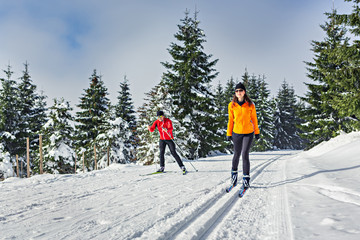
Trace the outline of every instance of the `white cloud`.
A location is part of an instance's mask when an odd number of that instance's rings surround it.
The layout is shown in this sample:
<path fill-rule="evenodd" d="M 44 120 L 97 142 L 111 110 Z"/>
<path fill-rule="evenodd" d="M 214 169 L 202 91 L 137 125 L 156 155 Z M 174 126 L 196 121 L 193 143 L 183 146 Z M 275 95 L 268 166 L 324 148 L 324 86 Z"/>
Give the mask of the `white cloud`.
<path fill-rule="evenodd" d="M 201 22 L 200 26 L 206 33 L 205 53 L 213 55 L 213 59 L 220 59 L 216 67 L 220 73 L 214 85 L 220 80 L 224 84 L 231 76 L 240 79 L 246 67 L 250 73 L 263 74 L 267 77 L 272 94 L 275 94 L 281 83 L 285 79 L 294 86 L 296 91 L 301 94 L 306 90 L 303 82 L 306 81 L 304 60 L 311 60 L 310 40 L 321 40 L 322 32 L 319 26 L 326 19 L 323 13 L 331 10 L 332 1 L 302 1 L 300 6 L 296 6 L 286 1 L 228 1 L 198 1 L 192 0 L 171 2 L 167 1 L 32 1 L 0 1 L 0 13 L 4 12 L 0 17 L 1 46 L 0 67 L 4 70 L 9 61 L 13 68 L 15 78 L 19 78 L 23 69 L 22 63 L 26 61 L 30 62 L 30 74 L 40 90 L 44 90 L 49 97 L 49 104 L 54 97 L 63 97 L 74 106 L 79 103 L 79 98 L 89 83 L 89 78 L 94 68 L 103 75 L 103 79 L 110 92 L 110 98 L 115 101 L 120 82 L 126 73 L 136 106 L 140 106 L 145 93 L 159 82 L 164 69 L 160 62 L 170 60 L 167 50 L 171 42 L 175 41 L 174 35 L 186 9 L 191 9 L 191 16 L 196 8 L 200 11 L 198 18 Z M 345 3 L 335 3 L 341 5 Z"/>

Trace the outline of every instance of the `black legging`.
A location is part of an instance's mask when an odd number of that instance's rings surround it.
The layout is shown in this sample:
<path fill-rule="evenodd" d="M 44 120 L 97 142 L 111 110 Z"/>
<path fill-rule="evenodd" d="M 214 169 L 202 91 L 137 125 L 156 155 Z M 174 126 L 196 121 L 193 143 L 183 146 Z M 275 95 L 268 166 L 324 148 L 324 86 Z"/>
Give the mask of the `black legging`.
<path fill-rule="evenodd" d="M 165 165 L 165 157 L 164 159 L 165 149 L 166 145 L 168 145 L 171 153 L 172 155 L 175 159 L 180 167 L 182 167 L 184 166 L 182 161 L 181 160 L 179 156 L 176 152 L 175 149 L 175 145 L 173 141 L 171 140 L 160 140 L 159 144 L 160 152 L 160 167 L 164 167 Z"/>
<path fill-rule="evenodd" d="M 253 133 L 249 134 L 239 134 L 233 133 L 232 136 L 234 147 L 234 154 L 232 162 L 232 170 L 237 172 L 239 163 L 240 155 L 242 156 L 243 168 L 243 175 L 249 175 L 250 171 L 250 167 L 249 154 L 251 145 L 253 138 Z"/>

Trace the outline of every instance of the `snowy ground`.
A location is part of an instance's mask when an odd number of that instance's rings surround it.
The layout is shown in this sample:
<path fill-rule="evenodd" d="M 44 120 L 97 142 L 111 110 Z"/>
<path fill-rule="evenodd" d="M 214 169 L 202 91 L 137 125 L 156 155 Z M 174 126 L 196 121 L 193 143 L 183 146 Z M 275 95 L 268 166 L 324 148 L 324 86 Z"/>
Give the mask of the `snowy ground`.
<path fill-rule="evenodd" d="M 28 179 L 10 178 L 0 183 L 0 239 L 198 239 L 342 239 L 360 239 L 360 150 L 360 132 L 346 135 L 342 135 L 307 152 L 291 151 L 279 151 L 251 154 L 251 165 L 252 187 L 241 200 L 237 196 L 238 188 L 227 194 L 224 189 L 229 182 L 231 155 L 212 157 L 193 162 L 200 172 L 195 172 L 189 163 L 185 163 L 190 172 L 183 177 L 175 163 L 167 164 L 166 169 L 173 172 L 149 176 L 139 176 L 155 170 L 155 166 L 113 165 L 106 169 L 78 175 L 49 175 L 35 176 Z"/>

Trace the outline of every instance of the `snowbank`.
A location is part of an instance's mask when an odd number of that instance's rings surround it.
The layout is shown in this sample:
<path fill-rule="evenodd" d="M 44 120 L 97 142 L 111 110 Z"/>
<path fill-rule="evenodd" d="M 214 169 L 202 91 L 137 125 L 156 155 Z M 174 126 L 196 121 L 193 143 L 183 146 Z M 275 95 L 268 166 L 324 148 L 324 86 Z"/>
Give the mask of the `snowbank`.
<path fill-rule="evenodd" d="M 347 134 L 343 132 L 340 132 L 342 133 L 338 136 L 329 140 L 330 141 L 325 141 L 305 152 L 307 155 L 312 156 L 319 156 L 323 154 L 334 150 L 335 149 L 345 146 L 356 141 L 360 140 L 360 132 L 354 132 Z M 359 147 L 360 149 L 360 144 Z"/>

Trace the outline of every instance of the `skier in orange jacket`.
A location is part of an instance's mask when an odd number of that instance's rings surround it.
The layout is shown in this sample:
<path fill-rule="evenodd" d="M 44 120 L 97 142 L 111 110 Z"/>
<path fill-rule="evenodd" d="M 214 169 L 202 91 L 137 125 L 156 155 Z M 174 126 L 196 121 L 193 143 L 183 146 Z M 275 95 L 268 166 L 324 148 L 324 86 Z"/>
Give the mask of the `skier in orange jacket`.
<path fill-rule="evenodd" d="M 242 156 L 243 184 L 244 188 L 250 187 L 250 167 L 249 154 L 251 145 L 255 133 L 255 139 L 259 139 L 260 135 L 260 131 L 258 125 L 258 123 L 255 106 L 251 100 L 246 93 L 246 88 L 242 83 L 238 83 L 235 88 L 235 94 L 232 101 L 229 103 L 228 108 L 229 118 L 227 130 L 227 140 L 230 141 L 232 140 L 234 145 L 234 154 L 232 162 L 231 182 L 232 186 L 236 186 L 237 184 L 238 167 L 239 163 L 240 155 Z"/>

